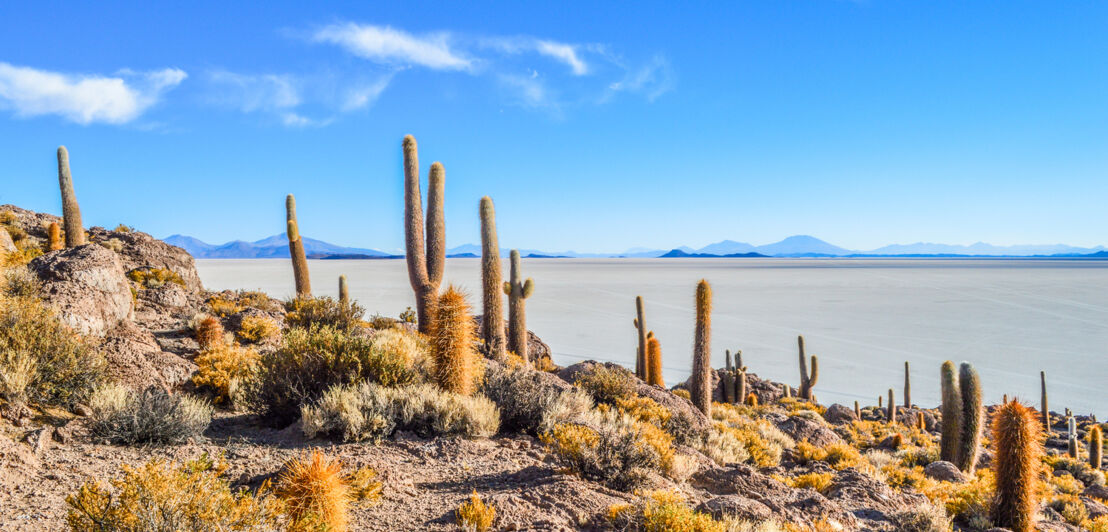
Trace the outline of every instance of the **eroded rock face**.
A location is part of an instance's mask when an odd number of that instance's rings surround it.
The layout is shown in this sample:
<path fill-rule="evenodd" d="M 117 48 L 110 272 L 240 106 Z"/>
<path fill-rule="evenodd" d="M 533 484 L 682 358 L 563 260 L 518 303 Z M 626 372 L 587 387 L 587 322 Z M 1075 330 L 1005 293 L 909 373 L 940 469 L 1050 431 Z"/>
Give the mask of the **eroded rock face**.
<path fill-rule="evenodd" d="M 852 408 L 836 403 L 828 407 L 824 415 L 824 419 L 830 423 L 835 425 L 844 424 L 848 424 L 857 419 Z"/>
<path fill-rule="evenodd" d="M 793 415 L 776 426 L 797 442 L 806 441 L 820 447 L 825 447 L 829 445 L 843 442 L 842 438 L 821 421 L 798 415 Z"/>
<path fill-rule="evenodd" d="M 99 349 L 108 363 L 109 372 L 113 381 L 136 389 L 140 389 L 153 385 L 171 389 L 185 382 L 196 369 L 196 364 L 173 354 L 163 351 L 157 340 L 151 332 L 128 321 L 109 331 Z"/>
<path fill-rule="evenodd" d="M 715 519 L 734 518 L 754 522 L 761 522 L 769 520 L 772 516 L 771 510 L 765 505 L 759 502 L 740 495 L 724 495 L 706 501 L 698 506 L 696 510 L 712 515 Z"/>
<path fill-rule="evenodd" d="M 200 292 L 203 288 L 199 276 L 196 270 L 194 258 L 184 249 L 170 245 L 145 233 L 136 231 L 111 231 L 98 227 L 89 228 L 89 234 L 93 241 L 99 242 L 117 239 L 123 244 L 119 255 L 125 271 L 142 268 L 155 268 L 171 270 L 179 275 L 185 283 L 186 290 L 190 292 Z"/>
<path fill-rule="evenodd" d="M 883 482 L 872 477 L 855 468 L 848 468 L 836 473 L 830 486 L 825 492 L 828 499 L 836 502 L 864 524 L 863 529 L 895 528 L 895 517 L 897 513 L 930 504 L 926 497 L 917 493 L 912 494 L 896 492 Z"/>
<path fill-rule="evenodd" d="M 805 524 L 821 518 L 849 530 L 856 530 L 856 518 L 835 502 L 830 500 L 812 489 L 794 489 L 769 476 L 762 473 L 747 465 L 734 465 L 724 468 L 720 468 L 699 472 L 690 478 L 689 483 L 694 487 L 715 493 L 738 496 L 759 503 L 770 511 L 770 515 L 797 524 Z M 730 507 L 737 509 L 741 506 L 751 506 L 743 502 L 732 500 L 736 504 Z M 718 501 L 719 512 L 724 511 L 726 501 Z"/>
<path fill-rule="evenodd" d="M 61 321 L 82 334 L 102 337 L 110 330 L 133 317 L 133 307 L 130 286 L 125 277 L 123 266 L 117 254 L 97 244 L 86 245 L 52 252 L 35 259 L 29 264 L 29 269 L 34 272 L 42 283 L 42 295 L 45 302 L 56 311 Z"/>
<path fill-rule="evenodd" d="M 17 251 L 17 249 L 9 234 L 6 230 L 0 229 L 0 254 Z"/>

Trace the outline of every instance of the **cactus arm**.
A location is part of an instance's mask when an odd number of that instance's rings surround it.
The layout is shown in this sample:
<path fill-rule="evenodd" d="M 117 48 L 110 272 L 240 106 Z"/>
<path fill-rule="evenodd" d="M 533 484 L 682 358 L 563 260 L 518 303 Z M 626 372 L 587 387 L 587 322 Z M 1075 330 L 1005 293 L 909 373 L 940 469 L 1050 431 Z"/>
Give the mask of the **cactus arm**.
<path fill-rule="evenodd" d="M 65 231 L 65 237 L 66 247 L 75 247 L 86 244 L 85 235 L 79 205 L 76 199 L 69 165 L 68 152 L 65 146 L 60 146 L 57 150 L 58 171 L 63 211 L 63 223 Z"/>
<path fill-rule="evenodd" d="M 444 199 L 445 170 L 441 163 L 435 162 L 431 166 L 429 174 L 429 183 L 427 195 L 426 230 L 426 255 L 428 279 L 436 292 L 442 281 L 445 264 L 445 251 L 446 245 L 445 236 Z"/>
<path fill-rule="evenodd" d="M 532 294 L 534 289 L 534 283 L 531 278 L 527 278 L 523 285 L 522 290 L 521 297 L 525 299 L 529 298 Z"/>

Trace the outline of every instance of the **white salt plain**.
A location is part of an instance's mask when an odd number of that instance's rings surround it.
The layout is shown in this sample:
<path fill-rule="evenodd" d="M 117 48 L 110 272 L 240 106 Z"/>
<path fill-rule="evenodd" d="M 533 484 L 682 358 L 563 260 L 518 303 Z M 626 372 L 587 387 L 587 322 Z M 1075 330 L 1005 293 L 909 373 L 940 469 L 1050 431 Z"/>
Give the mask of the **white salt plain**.
<path fill-rule="evenodd" d="M 796 335 L 805 335 L 809 353 L 819 356 L 821 375 L 815 391 L 822 403 L 872 404 L 892 386 L 901 402 L 904 360 L 912 363 L 912 402 L 931 407 L 939 402 L 939 367 L 943 360 L 972 361 L 981 373 L 987 402 L 999 402 L 1003 393 L 1036 404 L 1039 399 L 1039 370 L 1046 370 L 1052 409 L 1108 415 L 1108 261 L 1083 260 L 923 259 L 523 259 L 523 271 L 536 282 L 535 294 L 526 302 L 528 326 L 553 348 L 555 362 L 564 366 L 587 358 L 633 365 L 636 342 L 634 297 L 641 294 L 646 300 L 646 322 L 662 342 L 665 380 L 670 386 L 688 377 L 691 364 L 694 286 L 701 277 L 710 280 L 714 294 L 712 343 L 714 366 L 724 365 L 724 349 L 742 349 L 749 370 L 761 376 L 798 385 Z M 352 296 L 372 313 L 395 316 L 414 303 L 403 260 L 309 260 L 314 294 L 336 296 L 338 275 L 347 274 Z M 294 292 L 288 259 L 197 260 L 200 276 L 208 289 L 260 289 L 281 299 Z M 480 312 L 479 259 L 447 259 L 446 280 L 467 290 L 476 312 Z"/>

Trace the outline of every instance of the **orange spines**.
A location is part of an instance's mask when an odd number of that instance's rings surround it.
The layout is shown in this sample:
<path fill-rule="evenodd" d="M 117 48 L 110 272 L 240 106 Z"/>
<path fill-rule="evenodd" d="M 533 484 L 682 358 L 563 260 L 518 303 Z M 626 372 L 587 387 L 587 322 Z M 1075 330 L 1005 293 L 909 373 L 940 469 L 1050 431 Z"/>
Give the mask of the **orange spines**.
<path fill-rule="evenodd" d="M 693 361 L 693 368 L 690 385 L 690 394 L 694 405 L 710 418 L 712 397 L 711 336 L 711 324 L 712 294 L 711 287 L 707 281 L 703 279 L 697 285 L 695 302 L 696 314 Z"/>
<path fill-rule="evenodd" d="M 48 227 L 48 251 L 55 251 L 65 248 L 64 242 L 62 239 L 60 227 L 57 222 L 51 222 Z"/>
<path fill-rule="evenodd" d="M 219 319 L 215 317 L 210 316 L 203 319 L 197 327 L 196 332 L 196 338 L 202 350 L 206 350 L 221 345 L 224 341 L 224 330 Z"/>
<path fill-rule="evenodd" d="M 1033 410 L 1023 405 L 1016 399 L 1001 406 L 995 414 L 992 425 L 992 433 L 996 448 L 992 464 L 996 481 L 996 488 L 993 505 L 992 514 L 995 525 L 1008 528 L 1015 532 L 1031 532 L 1034 528 L 1034 517 L 1037 510 L 1036 498 L 1040 481 L 1038 472 L 1042 451 L 1042 427 Z"/>
<path fill-rule="evenodd" d="M 334 532 L 344 532 L 348 530 L 347 513 L 352 494 L 343 472 L 342 462 L 314 449 L 308 456 L 299 456 L 287 463 L 278 480 L 277 492 L 287 505 L 287 512 L 294 523 L 304 523 L 305 520 L 316 519 L 327 525 L 327 529 Z"/>
<path fill-rule="evenodd" d="M 476 364 L 474 346 L 475 335 L 473 319 L 470 314 L 470 307 L 463 293 L 450 285 L 437 301 L 431 339 L 431 347 L 437 381 L 443 389 L 463 395 L 469 395 L 473 392 Z"/>
<path fill-rule="evenodd" d="M 748 393 L 745 399 L 745 405 L 753 407 L 757 407 L 759 404 L 758 396 L 753 393 Z"/>
<path fill-rule="evenodd" d="M 660 343 L 656 337 L 652 335 L 648 338 L 646 350 L 647 352 L 647 383 L 651 385 L 657 385 L 664 388 L 665 386 L 662 374 L 662 355 Z"/>

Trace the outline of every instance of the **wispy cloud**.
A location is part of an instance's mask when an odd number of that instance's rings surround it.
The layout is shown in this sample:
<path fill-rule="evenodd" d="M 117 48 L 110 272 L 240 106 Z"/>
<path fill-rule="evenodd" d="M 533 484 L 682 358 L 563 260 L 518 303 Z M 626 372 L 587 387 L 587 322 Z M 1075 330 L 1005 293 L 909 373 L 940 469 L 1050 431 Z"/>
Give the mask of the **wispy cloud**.
<path fill-rule="evenodd" d="M 297 107 L 301 102 L 301 97 L 294 78 L 289 75 L 263 74 L 245 74 L 222 71 L 215 71 L 208 74 L 210 82 L 220 89 L 212 93 L 212 97 L 215 101 L 238 109 L 244 112 L 269 111 L 279 111 Z"/>
<path fill-rule="evenodd" d="M 387 87 L 391 81 L 393 75 L 389 74 L 373 82 L 360 84 L 346 90 L 341 103 L 341 109 L 344 111 L 350 111 L 364 108 L 374 103 Z"/>
<path fill-rule="evenodd" d="M 652 102 L 665 93 L 673 90 L 674 76 L 670 63 L 664 56 L 656 55 L 646 64 L 633 70 L 628 71 L 626 76 L 619 81 L 612 83 L 608 88 L 614 92 L 634 92 L 644 94 L 648 101 Z"/>
<path fill-rule="evenodd" d="M 163 93 L 180 84 L 188 75 L 182 70 L 169 68 L 157 71 L 141 73 L 123 69 L 112 76 L 59 73 L 0 62 L 0 108 L 12 109 L 17 116 L 28 117 L 47 115 L 58 115 L 69 121 L 85 125 L 95 123 L 124 124 L 134 120 L 159 101 Z"/>
<path fill-rule="evenodd" d="M 472 61 L 452 48 L 450 33 L 441 32 L 417 36 L 391 27 L 349 23 L 325 26 L 311 35 L 314 41 L 335 44 L 343 47 L 355 55 L 381 63 L 406 65 L 411 64 L 439 70 L 467 70 L 471 68 Z"/>
<path fill-rule="evenodd" d="M 208 99 L 210 103 L 227 107 L 246 113 L 259 113 L 270 116 L 283 125 L 289 127 L 320 127 L 328 125 L 334 121 L 338 113 L 351 112 L 369 107 L 387 87 L 391 79 L 390 73 L 373 80 L 336 78 L 332 75 L 322 74 L 248 74 L 223 71 L 208 72 Z"/>
<path fill-rule="evenodd" d="M 580 76 L 588 73 L 588 66 L 578 55 L 577 47 L 572 45 L 550 41 L 537 41 L 536 48 L 539 53 L 556 59 L 570 66 L 574 74 Z"/>

